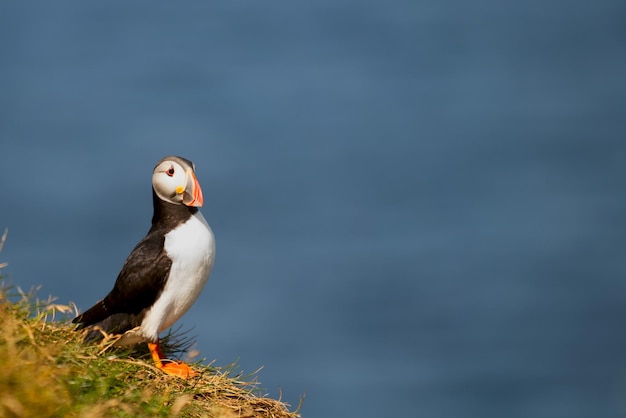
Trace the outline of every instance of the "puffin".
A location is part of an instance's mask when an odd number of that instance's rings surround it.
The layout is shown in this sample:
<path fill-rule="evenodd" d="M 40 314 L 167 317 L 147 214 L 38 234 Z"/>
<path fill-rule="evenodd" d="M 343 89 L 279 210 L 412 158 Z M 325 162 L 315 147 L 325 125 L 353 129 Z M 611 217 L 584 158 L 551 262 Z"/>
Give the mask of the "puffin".
<path fill-rule="evenodd" d="M 159 334 L 171 326 L 183 316 L 197 299 L 206 284 L 214 263 L 215 241 L 212 230 L 199 210 L 204 202 L 202 191 L 192 162 L 179 156 L 166 156 L 157 163 L 152 174 L 153 215 L 150 228 L 146 236 L 137 244 L 124 263 L 111 291 L 91 308 L 73 319 L 77 330 L 85 330 L 85 341 L 92 341 L 103 337 L 103 333 L 121 335 L 115 345 L 129 345 L 146 342 L 155 366 L 167 374 L 187 378 L 197 374 L 189 365 L 166 359 L 159 345 Z"/>

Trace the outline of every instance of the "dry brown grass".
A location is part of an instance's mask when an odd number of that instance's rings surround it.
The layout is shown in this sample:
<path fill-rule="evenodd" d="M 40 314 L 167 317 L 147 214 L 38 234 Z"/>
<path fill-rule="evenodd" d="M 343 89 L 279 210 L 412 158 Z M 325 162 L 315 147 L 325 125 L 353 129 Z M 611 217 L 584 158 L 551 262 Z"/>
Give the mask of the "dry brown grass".
<path fill-rule="evenodd" d="M 125 351 L 109 347 L 105 343 L 98 345 L 84 345 L 81 336 L 67 320 L 57 320 L 72 313 L 73 307 L 53 304 L 51 300 L 44 303 L 32 302 L 33 298 L 12 288 L 0 288 L 0 417 L 81 417 L 90 418 L 115 416 L 130 417 L 184 417 L 245 418 L 269 417 L 276 418 L 295 418 L 300 416 L 299 412 L 289 412 L 289 405 L 277 400 L 260 396 L 255 375 L 245 376 L 236 372 L 234 366 L 222 367 L 195 363 L 194 368 L 200 372 L 199 376 L 186 380 L 166 375 L 151 365 L 146 350 Z"/>

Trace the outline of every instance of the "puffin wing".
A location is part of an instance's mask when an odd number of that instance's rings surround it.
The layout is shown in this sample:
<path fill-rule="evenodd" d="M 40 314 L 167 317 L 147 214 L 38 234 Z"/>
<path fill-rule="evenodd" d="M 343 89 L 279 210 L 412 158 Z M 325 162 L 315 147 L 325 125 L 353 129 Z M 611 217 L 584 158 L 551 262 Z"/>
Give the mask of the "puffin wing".
<path fill-rule="evenodd" d="M 164 250 L 164 236 L 157 234 L 148 234 L 133 250 L 125 262 L 110 293 L 102 300 L 82 314 L 73 319 L 72 323 L 79 323 L 79 329 L 102 322 L 102 328 L 110 332 L 123 332 L 139 324 L 143 316 L 143 311 L 154 303 L 160 294 L 168 277 L 172 262 Z"/>

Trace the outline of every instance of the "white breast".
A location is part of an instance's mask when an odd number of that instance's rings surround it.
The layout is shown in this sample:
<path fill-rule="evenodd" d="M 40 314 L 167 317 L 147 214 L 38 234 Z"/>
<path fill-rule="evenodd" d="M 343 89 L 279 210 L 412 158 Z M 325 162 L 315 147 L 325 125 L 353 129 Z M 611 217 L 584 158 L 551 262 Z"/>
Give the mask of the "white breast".
<path fill-rule="evenodd" d="M 207 281 L 214 262 L 215 248 L 214 236 L 208 224 L 200 212 L 196 212 L 188 221 L 166 234 L 164 246 L 165 250 L 172 261 L 170 273 L 162 293 L 145 317 L 141 326 L 141 333 L 146 339 L 154 340 L 158 337 L 159 333 L 168 328 L 184 315 L 198 297 Z"/>

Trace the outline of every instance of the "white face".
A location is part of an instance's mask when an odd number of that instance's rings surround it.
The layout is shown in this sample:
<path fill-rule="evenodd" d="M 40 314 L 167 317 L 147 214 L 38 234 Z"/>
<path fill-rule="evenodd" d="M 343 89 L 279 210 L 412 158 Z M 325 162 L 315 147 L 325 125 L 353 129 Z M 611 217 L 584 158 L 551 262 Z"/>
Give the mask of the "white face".
<path fill-rule="evenodd" d="M 152 180 L 154 189 L 159 198 L 167 202 L 178 204 L 183 204 L 183 200 L 184 192 L 187 186 L 187 174 L 182 166 L 175 161 L 165 160 L 158 165 L 154 170 Z"/>

